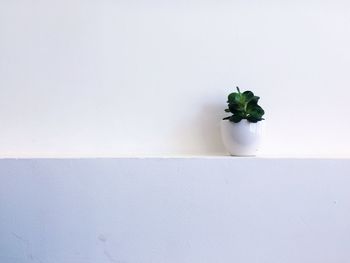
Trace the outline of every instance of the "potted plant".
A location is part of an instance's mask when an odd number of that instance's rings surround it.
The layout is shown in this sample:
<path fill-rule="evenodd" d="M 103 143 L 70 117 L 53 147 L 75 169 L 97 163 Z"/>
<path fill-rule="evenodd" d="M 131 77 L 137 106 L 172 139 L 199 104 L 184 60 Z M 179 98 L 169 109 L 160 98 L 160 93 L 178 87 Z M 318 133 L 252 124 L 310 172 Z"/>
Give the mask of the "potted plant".
<path fill-rule="evenodd" d="M 254 93 L 250 91 L 241 92 L 238 86 L 237 91 L 228 95 L 228 108 L 224 111 L 232 113 L 232 115 L 224 118 L 221 122 L 221 133 L 224 145 L 231 155 L 240 156 L 254 156 L 260 145 L 262 128 L 261 122 L 263 120 L 264 111 L 261 106 L 258 105 L 259 97 L 254 95 Z"/>

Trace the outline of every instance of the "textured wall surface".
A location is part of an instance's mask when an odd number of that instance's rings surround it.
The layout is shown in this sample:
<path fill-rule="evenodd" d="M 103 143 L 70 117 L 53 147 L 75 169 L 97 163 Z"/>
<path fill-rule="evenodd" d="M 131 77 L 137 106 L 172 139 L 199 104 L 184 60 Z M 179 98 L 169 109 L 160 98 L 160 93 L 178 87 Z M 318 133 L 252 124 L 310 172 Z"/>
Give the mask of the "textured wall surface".
<path fill-rule="evenodd" d="M 218 121 L 223 117 L 227 94 L 237 85 L 244 89 L 251 89 L 262 97 L 261 103 L 266 110 L 266 136 L 264 153 L 281 154 L 350 154 L 350 142 L 347 137 L 350 132 L 348 103 L 350 80 L 349 76 L 350 58 L 350 2 L 345 0 L 319 1 L 312 0 L 298 1 L 242 1 L 192 0 L 188 1 L 96 0 L 10 0 L 0 0 L 0 124 L 0 156 L 87 156 L 209 154 L 223 154 L 224 150 L 220 140 Z"/>
<path fill-rule="evenodd" d="M 350 160 L 284 159 L 200 158 L 176 159 L 128 159 L 0 160 L 0 263 L 24 263 L 28 262 L 51 263 L 180 263 L 230 263 L 234 262 L 245 263 L 348 263 L 350 256 Z"/>

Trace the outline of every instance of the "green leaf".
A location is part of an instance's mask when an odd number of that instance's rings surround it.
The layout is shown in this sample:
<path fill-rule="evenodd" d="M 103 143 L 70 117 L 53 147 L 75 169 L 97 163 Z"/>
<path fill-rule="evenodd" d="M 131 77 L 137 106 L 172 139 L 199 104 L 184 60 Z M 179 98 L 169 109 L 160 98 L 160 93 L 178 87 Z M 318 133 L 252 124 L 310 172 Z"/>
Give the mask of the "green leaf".
<path fill-rule="evenodd" d="M 228 101 L 227 101 L 228 103 L 239 102 L 240 100 L 240 94 L 235 92 L 228 95 Z"/>
<path fill-rule="evenodd" d="M 223 120 L 227 120 L 231 118 L 230 117 L 227 117 L 223 118 Z"/>
<path fill-rule="evenodd" d="M 241 112 L 244 106 L 235 102 L 233 103 L 229 103 L 228 107 L 229 107 L 230 112 L 234 113 L 239 112 Z"/>
<path fill-rule="evenodd" d="M 225 112 L 230 112 L 230 109 L 225 109 Z"/>
<path fill-rule="evenodd" d="M 265 112 L 259 105 L 256 105 L 255 109 L 254 107 L 254 111 L 260 114 L 261 116 L 265 114 Z"/>
<path fill-rule="evenodd" d="M 228 119 L 231 121 L 235 123 L 241 122 L 240 121 L 244 118 L 242 116 L 238 115 L 233 115 Z"/>
<path fill-rule="evenodd" d="M 259 121 L 263 120 L 263 118 L 259 118 L 251 116 L 247 117 L 247 120 L 250 122 L 255 123 Z"/>
<path fill-rule="evenodd" d="M 261 97 L 255 96 L 253 96 L 248 103 L 253 103 L 257 104 L 260 98 Z"/>
<path fill-rule="evenodd" d="M 242 93 L 243 99 L 244 97 L 245 102 L 249 102 L 254 96 L 253 92 L 249 91 L 245 91 Z"/>
<path fill-rule="evenodd" d="M 259 119 L 263 116 L 265 112 L 264 111 L 259 105 L 255 105 L 251 104 L 247 106 L 247 112 L 248 116 L 249 116 Z"/>

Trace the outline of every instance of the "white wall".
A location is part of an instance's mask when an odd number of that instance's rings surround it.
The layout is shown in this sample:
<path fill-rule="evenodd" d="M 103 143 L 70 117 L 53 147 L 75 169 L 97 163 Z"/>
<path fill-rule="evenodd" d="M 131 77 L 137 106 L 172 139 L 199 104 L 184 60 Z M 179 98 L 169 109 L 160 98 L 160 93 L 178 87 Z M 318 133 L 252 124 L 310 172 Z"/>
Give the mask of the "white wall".
<path fill-rule="evenodd" d="M 282 263 L 348 263 L 350 256 L 349 246 L 350 242 L 350 160 L 312 160 L 227 158 L 169 159 L 30 160 L 0 160 L 0 263 L 7 263 L 174 263 Z"/>
<path fill-rule="evenodd" d="M 0 156 L 126 155 L 197 154 L 219 154 L 224 152 L 219 135 L 218 122 L 224 115 L 226 96 L 237 84 L 243 89 L 251 89 L 262 97 L 261 103 L 266 110 L 267 131 L 264 152 L 276 154 L 350 154 L 350 132 L 348 99 L 349 95 L 350 37 L 350 2 L 343 0 L 315 1 L 237 1 L 205 1 L 77 0 L 0 0 Z"/>

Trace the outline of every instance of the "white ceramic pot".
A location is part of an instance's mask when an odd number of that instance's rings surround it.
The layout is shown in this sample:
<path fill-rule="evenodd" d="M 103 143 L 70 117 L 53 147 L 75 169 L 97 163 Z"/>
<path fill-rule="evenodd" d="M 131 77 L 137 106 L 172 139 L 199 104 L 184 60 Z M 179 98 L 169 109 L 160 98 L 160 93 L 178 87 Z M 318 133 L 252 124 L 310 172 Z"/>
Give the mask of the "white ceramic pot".
<path fill-rule="evenodd" d="M 231 155 L 238 156 L 254 156 L 258 150 L 261 141 L 262 129 L 262 121 L 255 123 L 251 123 L 244 119 L 237 123 L 232 122 L 228 120 L 221 120 L 221 133 L 223 142 L 226 148 Z"/>

